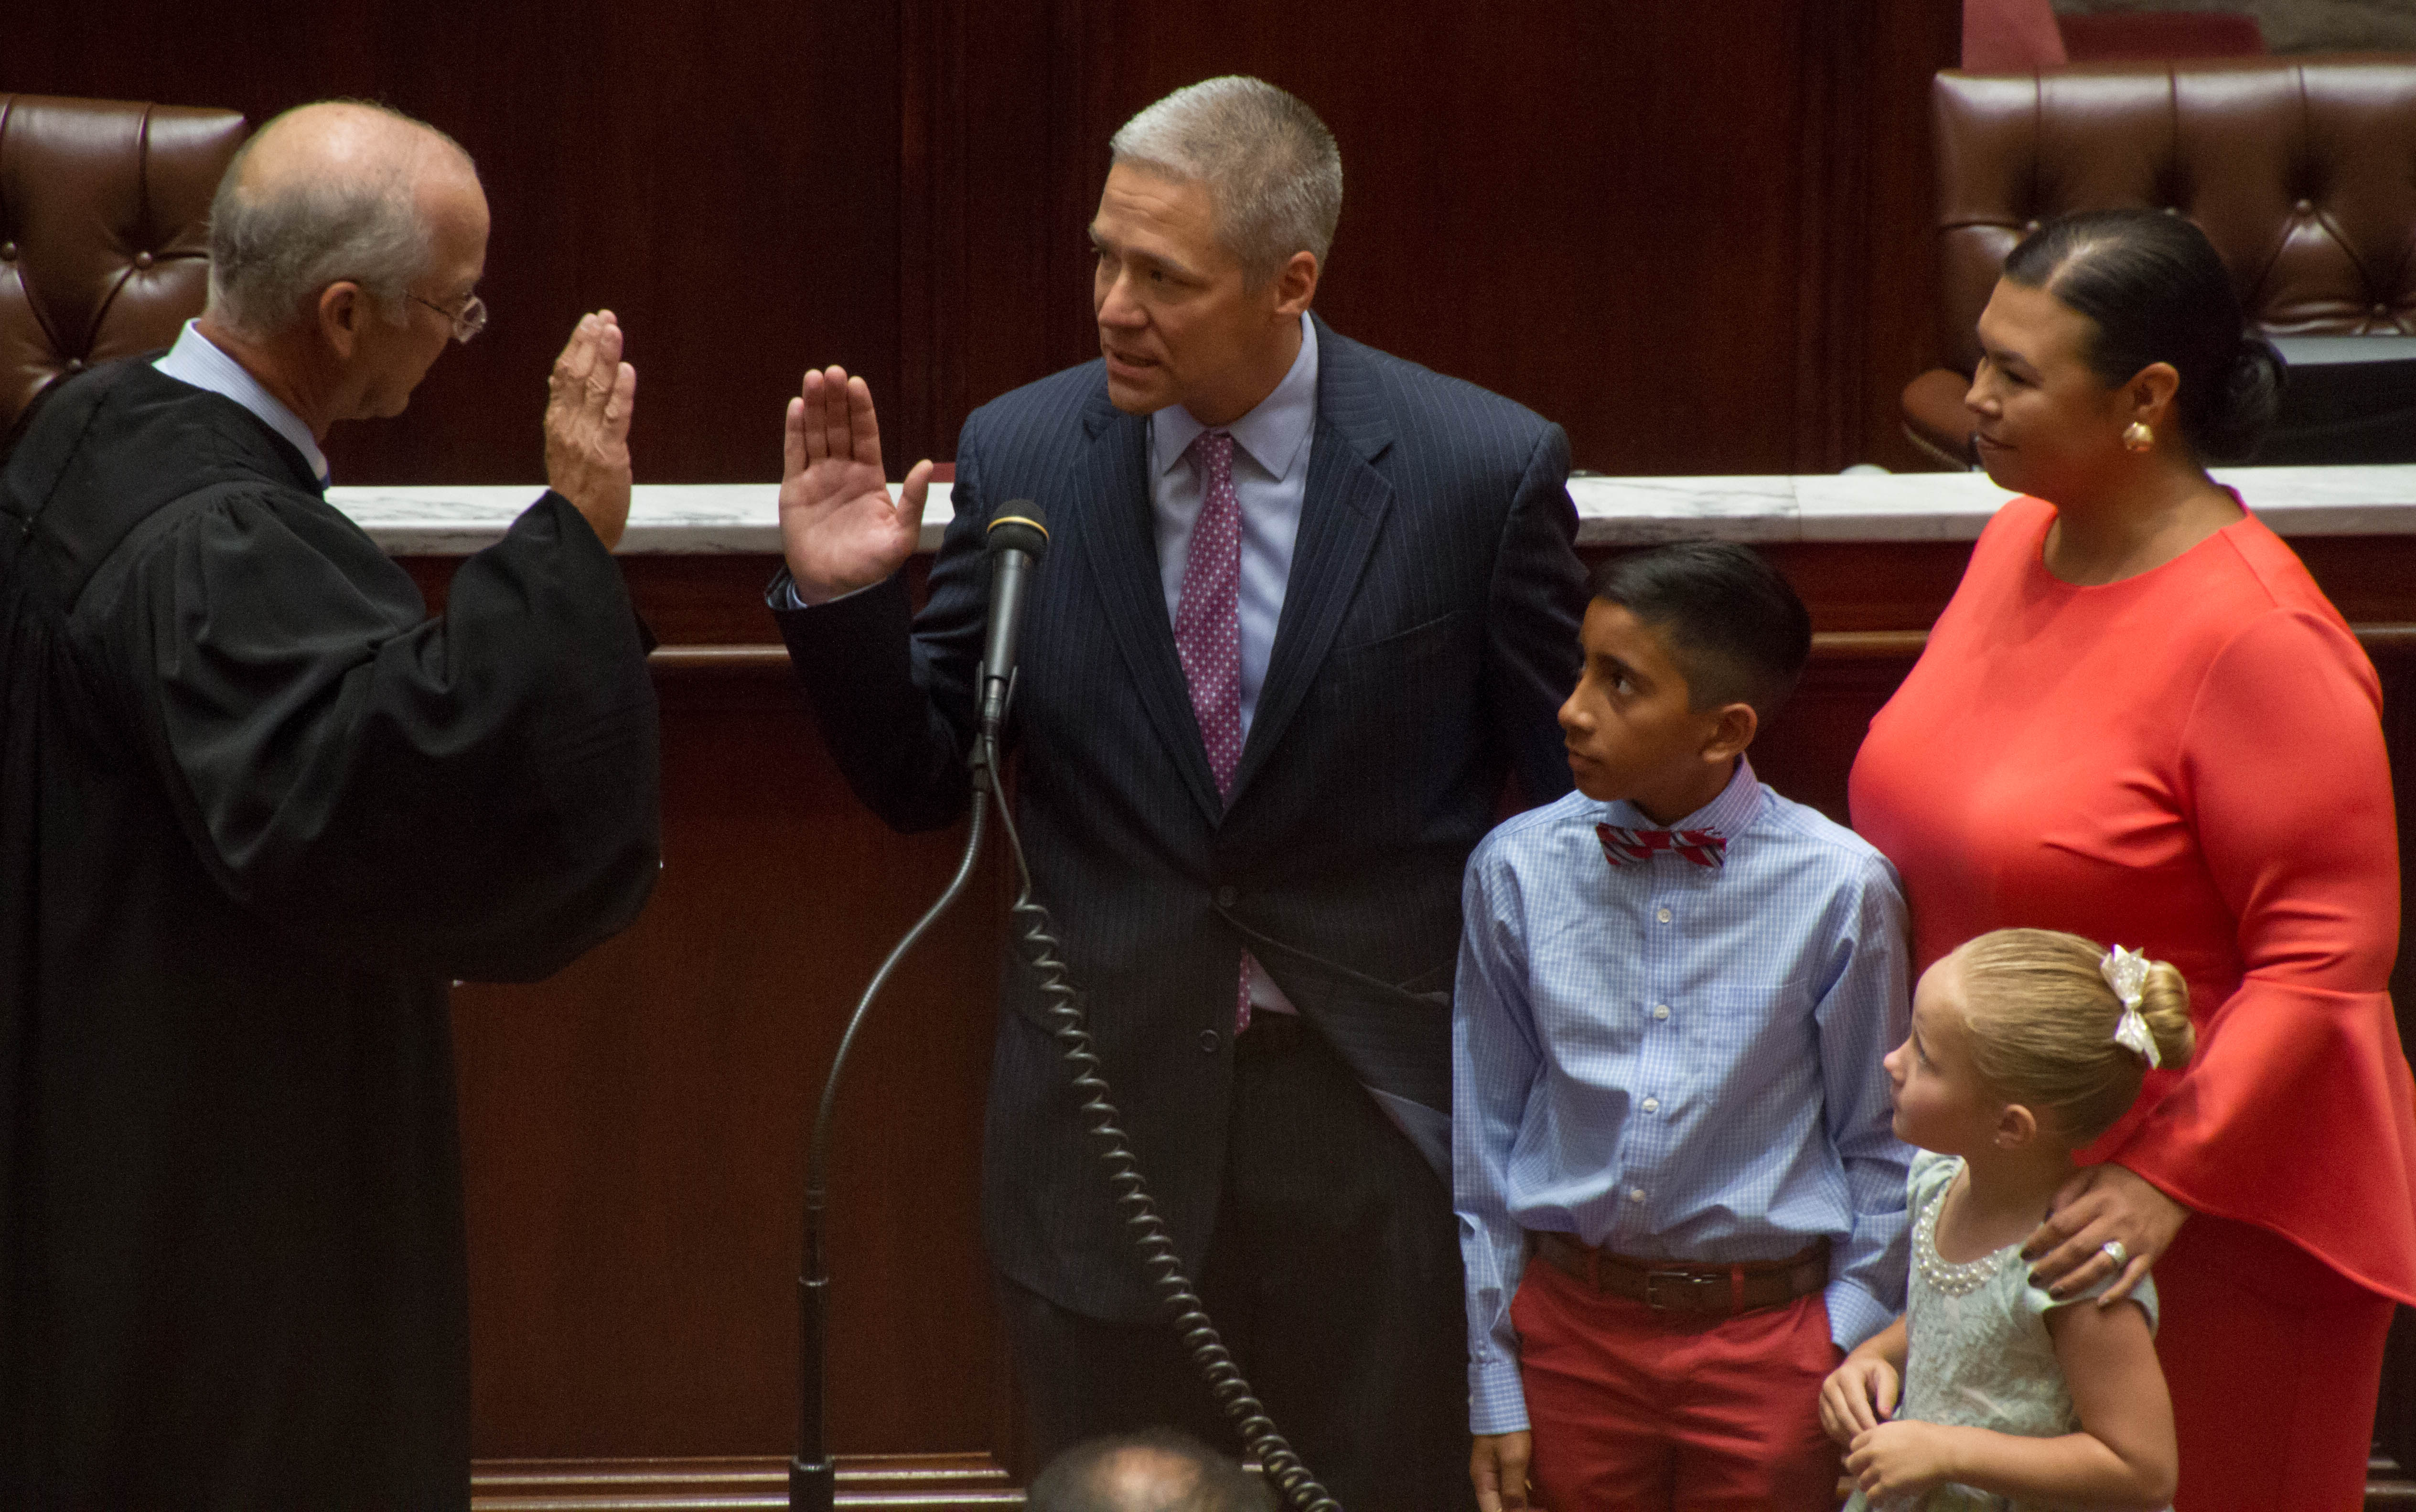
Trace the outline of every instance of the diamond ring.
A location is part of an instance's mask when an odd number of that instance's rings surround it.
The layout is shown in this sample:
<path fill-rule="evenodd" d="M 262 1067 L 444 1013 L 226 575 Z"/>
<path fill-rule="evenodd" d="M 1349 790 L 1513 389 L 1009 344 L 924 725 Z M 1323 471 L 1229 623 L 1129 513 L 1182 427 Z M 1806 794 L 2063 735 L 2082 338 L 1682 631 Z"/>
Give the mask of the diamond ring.
<path fill-rule="evenodd" d="M 2102 1252 L 2109 1258 L 2118 1271 L 2125 1265 L 2129 1257 L 2126 1247 L 2118 1238 L 2106 1242 L 2101 1246 Z"/>

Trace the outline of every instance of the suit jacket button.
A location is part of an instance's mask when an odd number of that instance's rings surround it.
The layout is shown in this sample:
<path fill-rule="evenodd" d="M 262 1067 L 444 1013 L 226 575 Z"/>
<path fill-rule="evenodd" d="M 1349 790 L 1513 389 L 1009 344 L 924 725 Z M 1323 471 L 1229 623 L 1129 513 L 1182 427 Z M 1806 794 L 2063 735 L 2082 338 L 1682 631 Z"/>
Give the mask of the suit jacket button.
<path fill-rule="evenodd" d="M 1217 1030 L 1208 1029 L 1200 1032 L 1199 1038 L 1200 1045 L 1203 1052 L 1210 1054 L 1216 1053 L 1220 1046 L 1221 1037 Z"/>
<path fill-rule="evenodd" d="M 1231 908 L 1237 902 L 1239 894 L 1234 886 L 1228 885 L 1217 887 L 1215 897 L 1216 905 L 1221 908 Z"/>

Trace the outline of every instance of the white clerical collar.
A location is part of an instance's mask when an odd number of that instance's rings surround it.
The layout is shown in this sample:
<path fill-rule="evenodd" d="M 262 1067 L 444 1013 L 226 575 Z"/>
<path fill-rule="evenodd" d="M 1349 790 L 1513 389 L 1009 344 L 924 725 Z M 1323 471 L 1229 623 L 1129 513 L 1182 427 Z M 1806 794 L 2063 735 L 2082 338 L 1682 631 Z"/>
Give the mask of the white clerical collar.
<path fill-rule="evenodd" d="M 154 363 L 156 370 L 192 386 L 228 398 L 251 413 L 295 447 L 324 486 L 329 481 L 328 464 L 308 426 L 234 358 L 198 331 L 198 321 L 188 321 L 173 348 Z"/>

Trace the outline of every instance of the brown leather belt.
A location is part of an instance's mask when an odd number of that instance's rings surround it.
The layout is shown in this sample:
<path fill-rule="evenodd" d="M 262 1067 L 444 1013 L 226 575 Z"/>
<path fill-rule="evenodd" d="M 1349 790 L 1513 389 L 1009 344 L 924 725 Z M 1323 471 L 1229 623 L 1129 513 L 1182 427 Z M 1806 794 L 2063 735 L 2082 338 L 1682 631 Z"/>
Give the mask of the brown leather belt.
<path fill-rule="evenodd" d="M 1721 1265 L 1636 1259 L 1587 1246 L 1565 1232 L 1532 1232 L 1529 1236 L 1532 1253 L 1594 1290 L 1638 1301 L 1654 1310 L 1726 1316 L 1780 1305 L 1823 1289 L 1829 1278 L 1829 1240 L 1821 1238 L 1795 1255 L 1774 1261 Z"/>

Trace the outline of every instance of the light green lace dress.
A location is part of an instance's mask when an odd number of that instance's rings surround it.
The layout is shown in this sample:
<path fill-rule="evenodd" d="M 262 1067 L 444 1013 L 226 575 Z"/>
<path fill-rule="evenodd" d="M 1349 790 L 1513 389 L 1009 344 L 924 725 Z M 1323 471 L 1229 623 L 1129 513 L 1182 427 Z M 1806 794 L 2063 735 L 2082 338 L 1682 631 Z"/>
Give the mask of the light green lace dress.
<path fill-rule="evenodd" d="M 2031 1284 L 2017 1243 L 1969 1263 L 1946 1263 L 1936 1249 L 1935 1232 L 1942 1199 L 1964 1164 L 1959 1157 L 1921 1151 L 1914 1157 L 1908 1178 L 1908 1209 L 1913 1218 L 1908 1298 L 1908 1358 L 1897 1417 L 2037 1437 L 2058 1436 L 2076 1430 L 2079 1423 L 2045 1322 L 2046 1311 L 2093 1296 L 2109 1281 L 2071 1298 L 2056 1299 Z M 1885 1499 L 1875 1506 L 1858 1490 L 1847 1504 L 1847 1512 L 2027 1512 L 2042 1506 L 1950 1483 L 1916 1497 Z M 2144 1308 L 2152 1333 L 2158 1307 L 2152 1279 L 2143 1279 L 2131 1294 Z"/>

